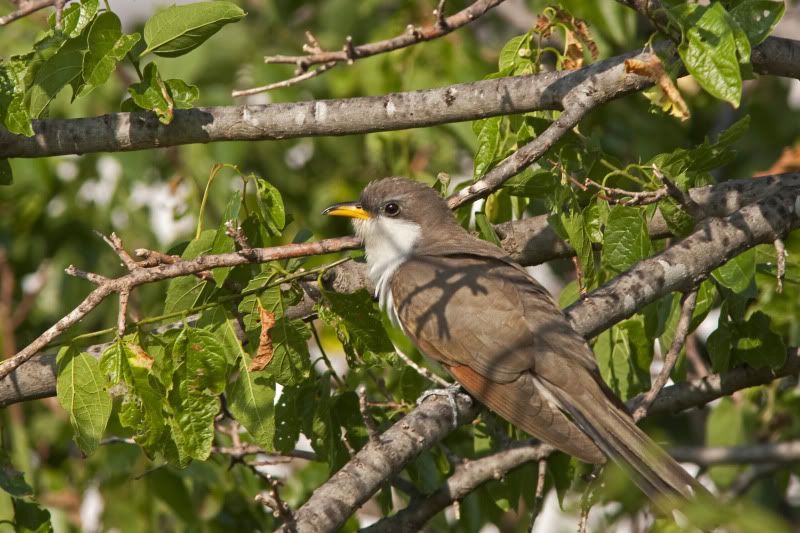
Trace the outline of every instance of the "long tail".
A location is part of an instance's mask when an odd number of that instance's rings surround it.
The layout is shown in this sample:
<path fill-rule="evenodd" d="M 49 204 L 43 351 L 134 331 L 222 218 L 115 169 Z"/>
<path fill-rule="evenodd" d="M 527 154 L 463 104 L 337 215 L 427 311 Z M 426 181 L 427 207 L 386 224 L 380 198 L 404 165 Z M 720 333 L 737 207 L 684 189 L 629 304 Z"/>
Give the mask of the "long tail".
<path fill-rule="evenodd" d="M 707 494 L 706 490 L 673 459 L 640 429 L 629 415 L 604 395 L 604 401 L 598 401 L 590 395 L 586 397 L 589 401 L 566 397 L 564 392 L 542 380 L 538 383 L 549 392 L 561 409 L 568 413 L 581 429 L 585 431 L 606 455 L 630 473 L 633 480 L 648 497 L 663 511 L 667 513 L 680 507 L 683 502 Z"/>

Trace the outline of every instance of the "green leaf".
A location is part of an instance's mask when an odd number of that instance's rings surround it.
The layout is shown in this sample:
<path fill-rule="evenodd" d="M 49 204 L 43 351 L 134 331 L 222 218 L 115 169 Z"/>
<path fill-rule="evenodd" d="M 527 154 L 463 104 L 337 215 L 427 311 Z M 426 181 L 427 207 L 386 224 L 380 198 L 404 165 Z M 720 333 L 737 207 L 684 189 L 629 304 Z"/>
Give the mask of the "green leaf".
<path fill-rule="evenodd" d="M 0 121 L 9 132 L 29 136 L 33 135 L 31 121 L 25 101 L 25 77 L 28 70 L 28 62 L 19 60 L 0 62 Z"/>
<path fill-rule="evenodd" d="M 744 0 L 736 5 L 730 12 L 730 14 L 740 27 L 744 30 L 752 46 L 756 46 L 766 39 L 783 16 L 785 11 L 785 5 L 783 1 L 761 0 Z"/>
<path fill-rule="evenodd" d="M 594 253 L 583 213 L 579 212 L 569 211 L 548 217 L 548 223 L 561 238 L 568 241 L 575 250 L 583 272 L 584 284 L 584 288 L 588 288 L 592 286 L 595 276 L 595 264 Z"/>
<path fill-rule="evenodd" d="M 223 214 L 220 226 L 217 230 L 210 251 L 211 254 L 218 254 L 231 252 L 235 251 L 235 245 L 234 241 L 227 233 L 226 223 L 230 221 L 234 226 L 238 225 L 241 202 L 241 193 L 237 190 L 232 196 Z M 217 286 L 221 287 L 227 278 L 231 271 L 232 267 L 213 269 L 213 273 Z"/>
<path fill-rule="evenodd" d="M 557 452 L 549 457 L 547 462 L 546 477 L 551 480 L 556 490 L 560 508 L 564 511 L 564 498 L 568 491 L 576 474 L 576 463 L 570 456 L 562 452 Z"/>
<path fill-rule="evenodd" d="M 15 497 L 19 497 L 32 495 L 33 490 L 24 479 L 24 475 L 15 469 L 5 449 L 0 449 L 0 489 Z"/>
<path fill-rule="evenodd" d="M 155 360 L 140 346 L 127 340 L 119 339 L 102 354 L 100 365 L 108 380 L 123 397 L 119 410 L 119 419 L 122 426 L 133 430 L 135 441 L 142 447 L 149 457 L 153 457 L 160 450 L 163 434 L 167 427 L 163 406 L 166 399 L 166 392 L 151 372 Z"/>
<path fill-rule="evenodd" d="M 784 364 L 786 357 L 786 347 L 781 336 L 774 332 L 771 328 L 771 322 L 769 316 L 758 310 L 743 324 L 737 324 L 736 331 L 738 335 L 734 351 L 737 358 L 754 368 L 761 368 L 766 367 L 777 368 Z"/>
<path fill-rule="evenodd" d="M 272 235 L 279 236 L 285 225 L 286 221 L 286 215 L 282 197 L 279 191 L 265 179 L 257 179 L 257 197 L 259 209 L 259 215 L 263 222 L 267 227 Z"/>
<path fill-rule="evenodd" d="M 680 5 L 673 9 L 673 13 L 677 14 L 682 21 L 683 39 L 678 48 L 679 55 L 687 69 L 701 86 L 713 96 L 728 101 L 735 107 L 739 105 L 742 89 L 742 79 L 737 56 L 737 46 L 741 54 L 743 45 L 738 38 L 737 32 L 742 31 L 720 3 L 714 3 L 710 6 L 702 6 L 695 4 Z M 749 43 L 745 54 L 749 60 Z"/>
<path fill-rule="evenodd" d="M 75 436 L 76 442 L 85 455 L 89 455 L 93 453 L 103 435 L 111 412 L 112 402 L 104 386 L 105 382 L 98 361 L 88 353 L 80 352 L 71 345 L 61 349 L 57 356 L 57 395 L 60 405 L 67 411 Z"/>
<path fill-rule="evenodd" d="M 225 25 L 239 20 L 247 14 L 233 3 L 220 1 L 198 2 L 186 5 L 172 6 L 156 14 L 147 21 L 144 28 L 144 37 L 148 47 L 140 55 L 152 52 L 163 57 L 176 57 L 186 54 L 199 46 Z"/>
<path fill-rule="evenodd" d="M 235 380 L 227 385 L 226 394 L 229 409 L 233 415 L 247 430 L 252 436 L 257 444 L 265 449 L 270 450 L 275 448 L 274 440 L 275 436 L 275 411 L 274 407 L 275 387 L 267 382 L 265 378 L 256 373 L 249 370 L 251 358 L 241 346 L 233 331 L 232 319 L 228 319 L 224 327 L 229 341 L 226 345 L 235 344 L 238 354 L 239 375 Z"/>
<path fill-rule="evenodd" d="M 681 190 L 687 191 L 689 187 L 697 186 L 696 179 L 700 173 L 708 171 L 730 162 L 737 153 L 731 147 L 750 130 L 750 115 L 745 115 L 718 136 L 717 143 L 711 143 L 707 139 L 700 145 L 692 149 L 679 148 L 671 152 L 655 156 L 649 163 L 657 167 L 674 180 Z M 687 178 L 687 172 L 692 178 L 681 187 L 680 178 Z"/>
<path fill-rule="evenodd" d="M 204 289 L 208 283 L 193 276 L 185 276 L 172 280 L 169 284 L 166 294 L 164 312 L 166 314 L 191 308 L 198 304 Z M 201 233 L 200 237 L 191 241 L 181 255 L 182 259 L 191 259 L 210 252 L 217 234 L 216 230 L 206 230 Z"/>
<path fill-rule="evenodd" d="M 495 162 L 495 158 L 500 146 L 500 129 L 499 129 L 501 117 L 491 117 L 473 122 L 473 130 L 476 134 L 478 139 L 478 149 L 474 157 L 474 163 L 473 178 L 477 179 L 483 176 Z"/>
<path fill-rule="evenodd" d="M 723 446 L 727 447 L 741 445 L 746 441 L 745 425 L 742 410 L 729 398 L 722 398 L 719 403 L 711 412 L 707 420 L 706 429 L 706 446 Z M 732 484 L 743 467 L 735 466 L 717 466 L 710 469 L 710 476 L 719 487 L 726 487 Z"/>
<path fill-rule="evenodd" d="M 638 318 L 624 322 L 600 334 L 594 345 L 594 350 L 601 375 L 606 383 L 625 401 L 636 394 L 649 388 L 649 366 L 652 359 L 652 346 L 647 340 L 642 322 Z"/>
<path fill-rule="evenodd" d="M 36 502 L 32 502 L 18 498 L 13 498 L 14 516 L 14 529 L 15 533 L 48 533 L 54 531 L 50 521 L 51 518 L 48 510 L 39 506 Z"/>
<path fill-rule="evenodd" d="M 500 241 L 492 225 L 488 220 L 486 214 L 482 212 L 475 213 L 476 226 L 481 237 L 481 238 L 498 246 L 500 246 Z"/>
<path fill-rule="evenodd" d="M 605 239 L 603 245 L 603 262 L 606 267 L 617 272 L 625 271 L 637 262 L 649 256 L 651 249 L 651 244 L 645 218 L 642 211 L 636 208 L 618 205 L 610 209 L 605 231 Z"/>
<path fill-rule="evenodd" d="M 172 350 L 172 356 L 175 360 L 175 369 L 172 389 L 169 394 L 169 402 L 172 413 L 170 424 L 178 451 L 178 455 L 182 463 L 190 459 L 204 460 L 209 456 L 214 436 L 214 419 L 220 409 L 218 396 L 225 388 L 227 376 L 227 362 L 223 347 L 217 338 L 208 331 L 192 328 L 185 328 L 179 335 Z"/>
<path fill-rule="evenodd" d="M 328 291 L 323 292 L 329 308 L 340 320 L 330 320 L 330 316 L 325 314 L 321 316 L 336 329 L 339 339 L 342 343 L 350 365 L 358 365 L 358 356 L 363 360 L 370 363 L 384 360 L 387 355 L 394 352 L 394 347 L 383 326 L 380 313 L 368 291 L 362 289 L 350 294 Z"/>
<path fill-rule="evenodd" d="M 194 103 L 199 97 L 199 89 L 196 85 L 188 84 L 180 79 L 167 79 L 165 83 L 171 96 L 176 108 L 183 109 L 188 109 L 193 107 Z"/>
<path fill-rule="evenodd" d="M 0 186 L 11 185 L 13 181 L 13 172 L 8 159 L 0 159 Z"/>
<path fill-rule="evenodd" d="M 273 357 L 271 361 L 263 371 L 265 376 L 283 385 L 288 385 L 300 383 L 309 378 L 311 369 L 309 352 L 307 343 L 311 335 L 309 326 L 301 320 L 289 320 L 286 316 L 276 320 L 275 326 L 271 329 L 271 336 L 273 344 Z"/>
<path fill-rule="evenodd" d="M 512 196 L 535 198 L 540 198 L 550 194 L 559 182 L 558 176 L 554 173 L 548 170 L 541 168 L 533 168 L 529 167 L 519 174 L 513 177 L 503 184 L 502 188 Z"/>
<path fill-rule="evenodd" d="M 103 85 L 108 79 L 118 64 L 140 39 L 140 34 L 122 35 L 120 19 L 113 12 L 105 12 L 97 16 L 88 33 L 88 52 L 83 56 L 82 72 L 83 84 L 77 92 L 79 96 L 85 96 L 97 87 Z"/>
<path fill-rule="evenodd" d="M 83 51 L 65 46 L 53 56 L 42 63 L 36 69 L 32 84 L 27 96 L 28 104 L 28 113 L 33 118 L 39 118 L 43 113 L 49 104 L 61 90 L 82 73 Z"/>
<path fill-rule="evenodd" d="M 315 408 L 316 392 L 313 385 L 309 384 L 284 387 L 276 408 L 276 423 L 275 446 L 278 451 L 287 452 L 294 448 L 306 421 L 311 419 Z"/>
<path fill-rule="evenodd" d="M 669 229 L 675 236 L 682 237 L 689 235 L 694 230 L 695 222 L 694 218 L 686 211 L 673 198 L 669 197 L 662 200 L 658 203 L 658 208 L 665 220 Z"/>
<path fill-rule="evenodd" d="M 707 340 L 706 345 L 712 365 L 712 370 L 716 373 L 722 372 L 728 370 L 730 365 L 732 334 L 727 324 L 720 323 L 717 329 L 710 334 Z"/>
<path fill-rule="evenodd" d="M 719 293 L 714 283 L 710 280 L 705 280 L 699 285 L 695 306 L 690 323 L 689 332 L 694 331 L 706 317 L 717 301 L 719 297 Z"/>
<path fill-rule="evenodd" d="M 514 67 L 517 62 L 521 59 L 519 52 L 526 44 L 529 34 L 524 34 L 515 37 L 508 41 L 503 47 L 500 52 L 498 62 L 498 70 L 502 70 Z"/>
<path fill-rule="evenodd" d="M 712 272 L 712 276 L 722 285 L 730 289 L 736 293 L 740 293 L 747 289 L 755 274 L 756 265 L 755 262 L 755 250 L 752 248 L 743 252 Z"/>
<path fill-rule="evenodd" d="M 151 110 L 156 113 L 161 123 L 168 124 L 172 121 L 175 104 L 169 92 L 168 86 L 161 78 L 155 63 L 151 62 L 146 65 L 143 72 L 143 79 L 141 82 L 131 85 L 128 90 L 134 103 L 139 107 L 146 110 Z"/>

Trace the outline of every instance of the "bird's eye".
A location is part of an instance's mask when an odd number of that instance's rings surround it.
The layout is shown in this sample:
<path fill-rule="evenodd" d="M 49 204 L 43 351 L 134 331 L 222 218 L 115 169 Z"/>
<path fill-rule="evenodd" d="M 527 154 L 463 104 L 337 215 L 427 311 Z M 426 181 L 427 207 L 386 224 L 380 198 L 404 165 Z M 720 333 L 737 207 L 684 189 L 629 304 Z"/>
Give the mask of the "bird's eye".
<path fill-rule="evenodd" d="M 389 202 L 384 205 L 384 212 L 389 216 L 395 216 L 399 213 L 400 209 L 399 205 L 395 202 Z"/>

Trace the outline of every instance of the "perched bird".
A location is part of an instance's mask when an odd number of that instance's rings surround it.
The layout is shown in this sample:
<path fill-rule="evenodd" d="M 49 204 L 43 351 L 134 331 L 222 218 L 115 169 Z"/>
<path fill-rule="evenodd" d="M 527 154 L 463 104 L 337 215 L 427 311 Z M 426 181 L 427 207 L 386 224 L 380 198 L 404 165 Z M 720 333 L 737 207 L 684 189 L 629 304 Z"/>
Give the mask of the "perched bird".
<path fill-rule="evenodd" d="M 662 509 L 670 510 L 703 489 L 689 474 L 637 427 L 621 402 L 602 380 L 594 356 L 585 339 L 575 332 L 548 292 L 500 248 L 470 234 L 460 225 L 442 198 L 431 187 L 405 178 L 391 177 L 369 183 L 357 202 L 340 203 L 327 208 L 323 214 L 352 217 L 357 235 L 363 239 L 370 277 L 382 308 L 424 354 L 442 365 L 471 395 L 525 432 L 585 462 L 602 465 L 608 457 L 628 471 L 640 488 Z"/>

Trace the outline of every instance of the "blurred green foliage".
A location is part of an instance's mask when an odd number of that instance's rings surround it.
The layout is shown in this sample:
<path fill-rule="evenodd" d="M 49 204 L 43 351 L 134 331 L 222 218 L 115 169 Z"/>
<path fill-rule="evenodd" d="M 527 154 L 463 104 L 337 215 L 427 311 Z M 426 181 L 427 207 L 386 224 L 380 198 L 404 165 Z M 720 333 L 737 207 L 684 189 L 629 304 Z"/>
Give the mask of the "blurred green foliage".
<path fill-rule="evenodd" d="M 295 509 L 368 438 L 355 389 L 365 383 L 375 423 L 384 428 L 411 407 L 428 382 L 398 361 L 389 339 L 420 363 L 422 357 L 379 313 L 366 293 L 327 295 L 315 325 L 285 316 L 287 308 L 300 300 L 298 267 L 317 274 L 329 257 L 214 270 L 212 279 L 181 278 L 136 289 L 130 315 L 164 323 L 201 310 L 196 327 L 156 334 L 145 325 L 114 341 L 117 300 L 107 301 L 59 339 L 59 403 L 32 401 L 2 411 L 0 519 L 34 531 L 92 529 L 86 520 L 124 531 L 175 530 L 272 530 L 280 519 L 253 498 L 270 487 L 257 469 L 211 448 L 233 446 L 237 439 L 286 454 L 304 434 L 318 460 L 269 466 L 288 505 Z M 0 250 L 13 278 L 13 302 L 39 293 L 23 322 L 0 330 L 0 354 L 11 356 L 78 304 L 90 290 L 87 282 L 62 274 L 67 265 L 110 276 L 120 272 L 119 260 L 94 232 L 119 234 L 127 249 L 148 248 L 189 257 L 235 250 L 223 222 L 238 219 L 251 245 L 263 246 L 350 233 L 347 224 L 318 215 L 330 203 L 353 198 L 370 179 L 399 174 L 432 183 L 442 171 L 460 185 L 480 176 L 548 126 L 556 113 L 537 112 L 413 130 L 344 137 L 183 146 L 136 152 L 12 160 L 13 182 L 0 188 Z M 637 94 L 600 106 L 538 162 L 479 205 L 472 227 L 488 240 L 497 239 L 491 225 L 527 214 L 547 214 L 553 227 L 577 249 L 583 287 L 590 290 L 665 246 L 647 236 L 646 221 L 659 208 L 677 235 L 688 233 L 695 222 L 671 199 L 645 207 L 610 206 L 594 191 L 572 186 L 589 180 L 630 190 L 653 190 L 661 185 L 650 166 L 655 164 L 683 189 L 769 170 L 784 148 L 798 143 L 800 115 L 784 80 L 762 77 L 747 83 L 749 48 L 763 40 L 782 14 L 783 4 L 746 0 L 698 5 L 669 2 L 671 20 L 685 36 L 680 53 L 695 78 L 681 85 L 692 119 L 681 123 Z M 61 31 L 44 11 L 0 29 L 0 117 L 8 129 L 30 134 L 26 120 L 39 115 L 73 118 L 141 108 L 153 110 L 168 124 L 173 108 L 232 104 L 230 90 L 279 81 L 292 75 L 293 67 L 262 64 L 264 54 L 299 53 L 304 30 L 310 30 L 326 49 L 338 49 L 349 34 L 359 44 L 402 34 L 408 24 L 430 24 L 434 1 L 217 2 L 168 9 L 148 19 L 127 18 L 123 2 L 85 0 L 67 5 Z M 537 0 L 521 4 L 532 17 L 528 22 L 491 12 L 476 23 L 435 41 L 344 65 L 302 84 L 247 99 L 256 103 L 377 95 L 578 65 L 643 47 L 651 35 L 648 24 L 616 2 L 565 1 L 559 9 Z M 783 293 L 775 291 L 775 251 L 766 245 L 732 259 L 701 286 L 692 329 L 717 308 L 721 325 L 700 348 L 701 356 L 715 372 L 742 365 L 775 367 L 800 339 L 800 243 L 795 233 L 786 239 L 787 271 Z M 797 438 L 800 432 L 798 388 L 773 384 L 739 393 L 700 413 L 647 420 L 647 430 L 659 438 L 682 444 L 734 445 Z M 672 294 L 600 335 L 593 344 L 605 380 L 626 399 L 649 388 L 655 341 L 669 347 L 678 317 L 680 297 Z M 460 522 L 434 517 L 431 530 L 477 531 L 488 522 L 511 532 L 524 529 L 532 503 L 538 465 L 526 465 L 478 489 L 460 503 Z M 451 454 L 473 459 L 501 447 L 507 438 L 525 435 L 486 412 L 475 426 L 461 428 L 419 457 L 401 475 L 423 494 L 431 493 L 452 471 Z M 767 521 L 777 530 L 800 519 L 800 510 L 785 497 L 790 476 L 800 472 L 788 465 L 752 485 L 736 505 L 686 510 L 698 522 L 727 519 L 742 531 L 757 531 Z M 559 453 L 548 460 L 546 489 L 555 488 L 564 508 L 574 507 L 585 466 Z M 612 469 L 600 501 L 621 500 L 623 507 L 604 513 L 607 527 L 645 505 L 644 498 Z M 271 315 L 273 355 L 265 370 L 254 370 L 265 313 Z M 383 488 L 363 513 L 374 516 L 397 511 L 399 495 Z M 562 304 L 579 297 L 571 263 L 554 262 L 555 274 L 565 285 Z M 721 489 L 730 486 L 744 466 L 713 467 L 709 476 Z M 248 432 L 233 435 L 225 423 L 214 425 L 224 390 L 224 407 Z M 114 340 L 98 363 L 80 350 L 90 343 Z M 758 25 L 742 22 L 759 8 L 767 13 Z M 683 357 L 673 377 L 684 380 L 687 370 Z M 463 0 L 446 3 L 450 13 L 469 5 Z M 716 49 L 702 32 L 719 34 Z M 0 181 L 10 181 L 7 169 L 0 168 Z M 573 55 L 565 43 L 579 42 Z M 249 342 L 236 339 L 241 327 Z M 229 302 L 243 318 L 238 324 Z"/>

